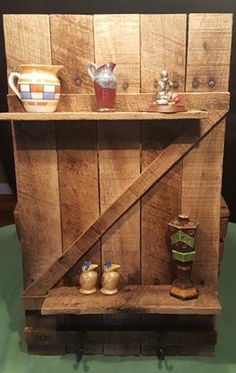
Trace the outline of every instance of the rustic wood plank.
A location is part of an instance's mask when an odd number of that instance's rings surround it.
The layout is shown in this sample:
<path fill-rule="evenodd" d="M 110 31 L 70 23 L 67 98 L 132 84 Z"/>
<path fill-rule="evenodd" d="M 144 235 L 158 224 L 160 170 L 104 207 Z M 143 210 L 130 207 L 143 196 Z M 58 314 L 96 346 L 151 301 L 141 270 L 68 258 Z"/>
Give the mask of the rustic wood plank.
<path fill-rule="evenodd" d="M 199 119 L 207 117 L 208 113 L 203 111 L 197 110 L 185 111 L 187 112 L 168 114 L 159 113 L 143 112 L 78 112 L 65 112 L 43 113 L 28 113 L 24 112 L 20 113 L 0 113 L 0 120 L 29 121 L 56 121 L 54 120 L 61 121 L 69 120 L 67 121 L 92 120 L 110 121 L 115 120 L 157 120 L 192 119 Z"/>
<path fill-rule="evenodd" d="M 60 193 L 62 234 L 63 251 L 67 249 L 99 215 L 98 175 L 97 152 L 97 133 L 96 122 L 73 122 L 68 123 L 64 122 L 57 127 L 58 168 Z M 101 260 L 100 243 L 98 242 L 78 262 L 64 277 L 64 284 L 78 286 L 82 263 L 86 258 L 99 265 L 99 273 L 101 266 Z M 91 354 L 90 346 L 85 346 L 86 352 Z M 96 350 L 102 353 L 103 347 L 98 345 Z"/>
<path fill-rule="evenodd" d="M 95 54 L 95 63 L 99 66 L 110 61 L 118 64 L 114 71 L 118 82 L 118 92 L 129 93 L 136 92 L 140 92 L 140 58 L 139 15 L 135 14 L 130 14 L 124 15 L 115 14 L 111 15 L 94 15 L 94 32 Z"/>
<path fill-rule="evenodd" d="M 61 244 L 60 210 L 58 190 L 57 159 L 54 123 L 40 125 L 32 122 L 18 124 L 17 129 L 13 124 L 13 140 L 17 182 L 18 202 L 17 208 L 18 224 L 20 235 L 23 255 L 24 275 L 25 288 L 41 275 L 49 264 L 54 262 L 62 253 Z M 26 63 L 51 64 L 51 56 L 49 22 L 49 15 L 4 15 L 4 30 L 8 73 L 18 69 L 19 64 Z"/>
<path fill-rule="evenodd" d="M 19 65 L 22 64 L 51 64 L 50 32 L 49 29 L 49 15 L 21 15 L 3 15 L 4 34 L 7 62 L 7 70 L 8 74 L 13 71 L 18 71 Z"/>
<path fill-rule="evenodd" d="M 154 284 L 170 284 L 173 274 L 172 267 L 172 260 L 168 247 L 163 249 L 163 242 L 166 242 L 166 235 L 168 222 L 175 216 L 179 214 L 181 210 L 182 176 L 182 161 L 179 161 L 160 182 L 156 184 L 143 196 L 141 205 L 142 207 L 142 218 L 141 251 L 142 271 L 141 276 L 143 285 Z M 158 124 L 154 122 L 142 122 L 142 171 L 169 145 L 184 131 L 184 124 L 180 121 L 175 123 L 158 122 Z"/>
<path fill-rule="evenodd" d="M 46 124 L 42 126 L 38 123 L 24 123 L 14 126 L 15 159 L 18 199 L 18 215 L 24 267 L 24 281 L 25 287 L 29 286 L 33 281 L 43 274 L 47 267 L 55 261 L 62 253 L 61 236 L 60 211 L 58 186 L 57 159 L 54 124 Z"/>
<path fill-rule="evenodd" d="M 218 126 L 212 130 L 210 134 L 202 140 L 201 146 L 195 148 L 183 159 L 183 174 L 182 197 L 182 212 L 188 215 L 198 221 L 200 225 L 196 242 L 196 250 L 197 254 L 193 266 L 193 277 L 196 283 L 217 285 L 218 279 L 219 249 L 220 231 L 219 233 L 220 223 L 221 185 L 225 124 L 225 120 L 222 120 Z"/>
<path fill-rule="evenodd" d="M 63 65 L 64 69 L 60 73 L 60 77 L 62 81 L 62 93 L 93 93 L 93 85 L 86 71 L 86 67 L 89 62 L 94 61 L 94 49 L 93 26 L 93 16 L 89 15 L 50 15 L 51 36 L 52 50 L 52 60 L 53 64 Z"/>
<path fill-rule="evenodd" d="M 28 342 L 39 340 L 42 335 L 46 336 L 46 341 L 40 341 L 40 345 L 50 346 L 49 341 L 52 343 L 66 343 L 69 341 L 75 344 L 79 341 L 93 344 L 97 341 L 100 343 L 109 343 L 111 337 L 115 344 L 125 343 L 138 343 L 142 342 L 158 347 L 161 342 L 166 346 L 183 346 L 191 345 L 196 347 L 205 344 L 214 345 L 216 341 L 216 334 L 215 330 L 207 330 L 201 329 L 197 331 L 192 329 L 187 330 L 169 331 L 147 330 L 134 331 L 134 330 L 125 331 L 115 330 L 89 330 L 83 333 L 76 331 L 53 331 L 42 328 L 29 328 L 31 327 L 25 329 L 25 335 Z"/>
<path fill-rule="evenodd" d="M 100 122 L 98 125 L 99 166 L 100 186 L 100 195 L 101 213 L 103 214 L 109 207 L 129 186 L 140 175 L 140 128 L 138 122 L 132 122 L 129 126 L 129 131 L 127 131 L 127 122 L 120 122 L 115 128 L 112 123 Z M 121 276 L 120 281 L 120 285 L 133 284 L 138 284 L 140 280 L 140 216 L 139 203 L 137 203 L 120 219 L 106 233 L 102 239 L 102 260 L 111 259 L 114 263 L 118 263 L 122 266 L 119 271 Z"/>
<path fill-rule="evenodd" d="M 132 122 L 129 126 L 129 130 L 127 133 L 127 122 L 120 122 L 116 127 L 110 122 L 99 122 L 98 127 L 99 165 L 100 187 L 100 197 L 101 213 L 103 213 L 118 197 L 140 174 L 140 129 L 139 122 Z M 108 259 L 121 265 L 120 271 L 120 287 L 128 284 L 136 284 L 140 283 L 140 205 L 138 201 L 134 206 L 105 233 L 101 240 L 102 250 L 102 262 Z M 139 354 L 140 347 L 136 345 L 125 346 L 125 345 L 114 346 L 111 339 L 111 343 L 104 345 L 104 354 L 109 355 Z M 127 318 L 131 324 L 140 322 L 137 318 L 125 315 L 125 317 L 119 316 L 114 316 L 116 323 L 118 318 L 121 325 Z M 109 326 L 115 322 L 112 317 L 103 317 L 103 325 Z"/>
<path fill-rule="evenodd" d="M 218 314 L 221 310 L 216 291 L 210 287 L 203 287 L 199 288 L 199 298 L 185 302 L 169 296 L 170 287 L 167 285 L 129 285 L 122 289 L 115 295 L 111 297 L 106 297 L 100 291 L 88 297 L 82 296 L 76 287 L 67 287 L 55 288 L 49 292 L 42 306 L 41 311 L 42 315 L 65 314 L 72 314 L 76 315 L 89 314 L 120 314 L 128 312 L 133 313 L 148 313 L 188 315 L 192 314 L 209 315 Z"/>
<path fill-rule="evenodd" d="M 154 184 L 161 179 L 161 177 L 167 173 L 169 169 L 197 144 L 201 139 L 205 135 L 214 128 L 225 114 L 225 111 L 215 111 L 210 114 L 208 119 L 201 122 L 201 135 L 197 130 L 198 126 L 189 129 L 173 143 L 160 154 L 132 184 L 82 235 L 75 242 L 63 255 L 58 261 L 56 261 L 42 277 L 28 288 L 25 294 L 40 295 L 44 294 L 78 261 L 80 257 L 86 253 L 90 247 L 94 245 L 109 228 Z"/>
<path fill-rule="evenodd" d="M 232 32 L 232 14 L 190 14 L 189 17 L 188 54 L 187 63 L 187 76 L 186 91 L 228 91 L 231 50 Z"/>
<path fill-rule="evenodd" d="M 160 71 L 166 69 L 169 73 L 170 79 L 175 83 L 177 91 L 185 91 L 185 69 L 186 47 L 186 34 L 187 18 L 186 14 L 142 14 L 141 19 L 141 92 L 157 92 L 157 83 L 160 78 Z"/>
<path fill-rule="evenodd" d="M 227 98 L 228 94 L 219 92 L 215 93 L 204 93 L 179 93 L 187 110 L 190 111 L 205 111 L 210 107 L 211 109 L 224 110 L 226 105 L 228 104 Z M 68 113 L 92 112 L 96 111 L 96 103 L 94 95 L 86 94 L 74 95 L 62 94 L 60 97 L 58 108 L 55 114 Z M 150 103 L 154 101 L 155 95 L 152 93 L 139 93 L 137 94 L 118 94 L 117 97 L 116 110 L 115 114 L 122 112 L 138 112 L 143 111 L 150 106 Z M 8 101 L 9 111 L 12 113 L 21 113 L 30 114 L 25 112 L 24 109 L 19 100 L 15 95 L 8 95 Z M 9 113 L 0 113 L 0 119 L 9 119 Z M 173 118 L 177 119 L 176 115 L 172 114 L 166 114 L 163 119 Z M 208 113 L 201 113 L 202 117 L 197 119 L 201 119 Z M 96 112 L 92 115 L 98 115 L 97 119 L 101 113 Z M 208 107 L 206 106 L 206 102 L 208 103 Z M 150 115 L 154 113 L 146 113 Z"/>

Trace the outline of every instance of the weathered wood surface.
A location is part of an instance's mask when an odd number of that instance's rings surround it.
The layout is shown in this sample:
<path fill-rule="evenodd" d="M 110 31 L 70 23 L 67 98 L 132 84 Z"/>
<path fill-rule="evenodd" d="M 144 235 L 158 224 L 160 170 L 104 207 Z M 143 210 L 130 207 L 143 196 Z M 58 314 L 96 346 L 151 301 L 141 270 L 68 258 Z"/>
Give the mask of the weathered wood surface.
<path fill-rule="evenodd" d="M 73 121 L 98 120 L 102 121 L 125 120 L 159 120 L 190 119 L 201 119 L 207 117 L 208 113 L 200 110 L 191 110 L 191 111 L 169 114 L 160 113 L 142 112 L 117 112 L 113 113 L 109 112 L 65 112 L 43 113 L 28 113 L 24 112 L 20 113 L 0 113 L 0 120 L 27 121 Z"/>
<path fill-rule="evenodd" d="M 94 49 L 93 26 L 93 16 L 89 15 L 50 15 L 51 38 L 52 52 L 52 63 L 62 65 L 64 66 L 60 73 L 60 77 L 62 81 L 62 93 L 93 93 L 93 85 L 86 71 L 87 64 L 94 61 Z"/>
<path fill-rule="evenodd" d="M 221 184 L 225 123 L 224 119 L 207 137 L 202 140 L 201 147 L 195 147 L 183 160 L 182 202 L 182 212 L 190 216 L 193 216 L 200 224 L 197 235 L 196 246 L 197 255 L 193 265 L 193 277 L 196 283 L 217 285 L 218 279 L 219 246 L 220 234 L 220 214 L 221 192 Z"/>
<path fill-rule="evenodd" d="M 24 268 L 24 281 L 25 287 L 29 286 L 33 281 L 43 274 L 48 266 L 60 256 L 62 252 L 61 237 L 60 211 L 59 198 L 57 164 L 57 156 L 55 139 L 54 124 L 46 124 L 42 126 L 37 123 L 22 123 L 14 128 L 14 141 L 16 150 L 15 155 L 15 163 L 17 183 L 18 201 L 18 225 L 22 249 Z"/>
<path fill-rule="evenodd" d="M 135 331 L 131 330 L 127 331 L 109 330 L 100 331 L 98 330 L 89 330 L 84 333 L 82 333 L 75 331 L 49 331 L 45 328 L 35 328 L 29 327 L 24 330 L 26 341 L 28 343 L 35 343 L 37 340 L 40 345 L 72 342 L 76 343 L 81 342 L 94 344 L 97 340 L 100 343 L 108 343 L 112 339 L 115 344 L 119 344 L 126 340 L 127 344 L 132 343 L 140 343 L 142 342 L 156 346 L 159 346 L 161 342 L 167 346 L 184 346 L 191 345 L 196 347 L 204 344 L 213 345 L 216 341 L 216 332 L 213 330 L 202 330 L 196 331 L 192 330 L 168 331 L 163 332 L 155 330 L 149 330 Z M 42 339 L 42 335 L 46 337 L 46 341 Z"/>
<path fill-rule="evenodd" d="M 13 127 L 13 139 L 17 184 L 18 202 L 17 206 L 18 226 L 22 247 L 24 270 L 24 286 L 28 286 L 45 271 L 46 267 L 62 254 L 61 243 L 60 211 L 57 168 L 57 156 L 54 123 L 47 124 L 32 123 L 20 123 L 17 128 Z M 27 63 L 50 64 L 51 60 L 49 16 L 45 15 L 7 15 L 4 19 L 4 30 L 8 72 L 17 70 L 20 64 Z"/>
<path fill-rule="evenodd" d="M 127 122 L 121 122 L 116 126 L 110 122 L 98 122 L 98 129 L 99 170 L 100 182 L 100 198 L 101 214 L 117 199 L 140 174 L 140 139 L 139 122 L 132 122 L 132 124 L 127 124 Z M 120 285 L 123 286 L 127 284 L 136 284 L 140 283 L 140 204 L 138 201 L 131 209 L 108 230 L 101 239 L 102 259 L 103 264 L 108 259 L 121 265 L 120 270 Z M 139 346 L 116 346 L 115 351 L 111 340 L 108 346 L 104 344 L 104 353 L 108 355 L 112 355 L 120 350 L 120 354 L 139 354 Z M 118 318 L 122 325 L 122 317 L 115 315 L 114 320 L 110 317 L 103 317 L 103 324 L 109 326 Z M 132 317 L 127 316 L 131 325 L 133 322 Z M 127 131 L 127 125 L 129 125 L 129 131 Z"/>
<path fill-rule="evenodd" d="M 186 90 L 195 92 L 200 91 L 228 91 L 231 52 L 232 30 L 232 14 L 189 14 L 188 48 L 186 86 Z"/>
<path fill-rule="evenodd" d="M 13 71 L 18 71 L 20 64 L 51 64 L 50 30 L 49 21 L 49 15 L 4 15 L 3 17 L 4 33 L 7 62 L 7 68 L 8 74 Z"/>
<path fill-rule="evenodd" d="M 201 138 L 214 128 L 225 114 L 225 111 L 214 111 L 209 118 L 201 123 L 201 134 L 199 134 L 196 127 L 187 129 L 185 133 L 179 137 L 160 154 L 146 169 L 116 201 L 93 223 L 63 255 L 62 257 L 57 260 L 41 278 L 29 287 L 26 293 L 33 295 L 42 295 L 50 289 L 79 259 L 83 255 L 87 252 L 89 248 L 95 244 L 108 229 L 155 183 L 161 179 L 169 170 L 173 165 L 177 162 L 199 142 Z"/>
<path fill-rule="evenodd" d="M 170 15 L 166 14 L 142 14 L 140 22 L 141 48 L 141 92 L 157 92 L 157 85 L 160 78 L 160 72 L 164 69 L 170 72 L 170 79 L 174 82 L 176 91 L 185 91 L 185 74 L 186 52 L 186 38 L 187 16 L 186 14 L 174 14 Z"/>
<path fill-rule="evenodd" d="M 94 33 L 95 55 L 95 63 L 99 66 L 110 61 L 118 64 L 114 71 L 118 82 L 118 92 L 126 93 L 139 92 L 140 90 L 140 41 L 139 18 L 139 14 L 129 15 L 111 15 L 94 15 Z"/>
<path fill-rule="evenodd" d="M 40 311 L 43 315 L 64 314 L 105 314 L 124 313 L 128 312 L 133 313 L 148 313 L 189 315 L 190 314 L 211 315 L 219 313 L 221 309 L 216 292 L 213 288 L 205 287 L 199 289 L 199 298 L 194 300 L 184 302 L 169 296 L 170 287 L 166 285 L 157 286 L 153 285 L 129 285 L 119 291 L 119 293 L 111 297 L 106 297 L 99 291 L 93 295 L 86 297 L 80 294 L 78 288 L 74 287 L 66 287 L 56 288 L 50 291 L 45 300 Z"/>
<path fill-rule="evenodd" d="M 156 184 L 145 194 L 141 200 L 142 222 L 141 247 L 142 275 L 141 283 L 145 285 L 155 284 L 155 285 L 171 283 L 173 273 L 171 256 L 166 243 L 166 235 L 168 222 L 181 211 L 182 164 L 180 160 L 160 182 Z M 181 121 L 172 123 L 160 122 L 161 123 L 150 122 L 142 122 L 142 150 L 141 157 L 143 170 L 166 148 L 179 136 L 183 133 L 184 129 L 183 123 Z M 175 195 L 174 199 L 171 197 Z"/>

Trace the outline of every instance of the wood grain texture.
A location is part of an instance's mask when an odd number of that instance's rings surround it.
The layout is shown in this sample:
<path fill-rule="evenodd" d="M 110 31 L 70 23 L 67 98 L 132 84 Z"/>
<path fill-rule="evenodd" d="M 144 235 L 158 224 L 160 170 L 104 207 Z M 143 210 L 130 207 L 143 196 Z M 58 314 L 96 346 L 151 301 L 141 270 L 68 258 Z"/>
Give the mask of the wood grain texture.
<path fill-rule="evenodd" d="M 93 26 L 93 16 L 89 15 L 50 15 L 51 36 L 52 50 L 52 60 L 53 64 L 64 65 L 64 69 L 60 72 L 60 77 L 62 81 L 62 92 L 67 93 L 93 93 L 93 85 L 86 71 L 87 64 L 94 61 L 94 49 Z"/>
<path fill-rule="evenodd" d="M 137 178 L 140 173 L 140 129 L 139 122 L 133 122 L 129 124 L 120 121 L 116 127 L 110 122 L 98 122 L 98 129 L 99 170 L 100 184 L 100 197 L 101 213 L 103 213 L 133 181 Z M 120 275 L 119 286 L 123 286 L 127 284 L 140 284 L 140 203 L 138 202 L 104 234 L 101 241 L 102 249 L 102 263 L 109 259 L 116 263 L 120 264 Z M 109 355 L 130 355 L 139 354 L 140 349 L 138 345 L 130 346 L 122 345 L 114 346 L 111 339 L 109 344 L 104 346 L 104 354 Z M 117 319 L 121 325 L 128 319 L 130 323 L 138 325 L 139 318 L 127 316 L 103 317 L 103 324 L 110 327 Z M 127 132 L 127 124 L 130 128 Z"/>
<path fill-rule="evenodd" d="M 177 90 L 181 92 L 185 90 L 185 68 L 186 46 L 186 38 L 187 16 L 184 14 L 141 14 L 141 21 L 140 29 L 141 39 L 141 92 L 157 92 L 157 83 L 160 78 L 160 71 L 166 69 L 169 73 L 170 79 L 178 85 Z"/>
<path fill-rule="evenodd" d="M 114 71 L 117 78 L 118 86 L 118 92 L 125 93 L 140 92 L 140 54 L 139 21 L 139 15 L 136 14 L 132 15 L 116 15 L 94 15 L 94 32 L 95 54 L 95 63 L 99 66 L 110 61 L 118 64 Z M 124 83 L 129 85 L 126 89 L 124 84 Z"/>
<path fill-rule="evenodd" d="M 183 160 L 183 174 L 182 197 L 182 212 L 188 215 L 199 222 L 200 226 L 197 234 L 196 245 L 196 259 L 193 264 L 193 277 L 196 283 L 217 285 L 218 279 L 219 250 L 220 228 L 221 183 L 225 126 L 225 120 L 222 120 L 218 126 L 211 131 L 206 138 L 202 140 L 201 145 L 194 148 Z"/>
<path fill-rule="evenodd" d="M 187 74 L 186 91 L 228 91 L 232 35 L 232 14 L 189 14 L 189 21 L 188 47 L 187 68 Z"/>
<path fill-rule="evenodd" d="M 179 161 L 165 176 L 165 177 L 152 187 L 143 197 L 141 201 L 142 211 L 141 257 L 142 265 L 142 284 L 148 285 L 151 284 L 170 284 L 173 274 L 172 261 L 166 240 L 166 236 L 168 223 L 173 217 L 179 214 L 181 210 L 182 176 L 182 161 Z M 184 124 L 180 121 L 172 123 L 160 122 L 157 124 L 153 122 L 142 122 L 142 171 L 168 146 L 184 131 Z"/>
<path fill-rule="evenodd" d="M 16 113 L 0 113 L 0 120 L 29 121 L 66 121 L 74 121 L 97 120 L 101 121 L 126 120 L 157 120 L 192 119 L 198 119 L 207 117 L 208 113 L 201 111 L 197 110 L 188 111 L 179 113 L 167 114 L 160 113 L 142 112 L 113 112 L 115 113 L 107 112 L 65 112 L 43 113 L 28 113 L 24 112 Z"/>
<path fill-rule="evenodd" d="M 41 311 L 42 315 L 65 314 L 95 314 L 134 313 L 169 314 L 188 315 L 192 314 L 207 315 L 211 315 L 219 313 L 221 309 L 218 299 L 217 294 L 214 289 L 207 287 L 199 288 L 199 298 L 185 302 L 169 296 L 170 287 L 166 285 L 157 286 L 153 285 L 129 285 L 122 289 L 115 295 L 111 297 L 106 297 L 100 291 L 88 297 L 82 296 L 76 287 L 55 288 L 49 292 L 42 306 Z"/>
<path fill-rule="evenodd" d="M 157 157 L 135 181 L 130 186 L 126 191 L 121 194 L 118 198 L 74 243 L 50 268 L 41 278 L 29 287 L 25 293 L 27 295 L 43 295 L 83 256 L 125 212 L 136 203 L 151 186 L 158 181 L 187 153 L 200 141 L 202 137 L 209 133 L 219 122 L 226 112 L 218 110 L 211 113 L 208 119 L 201 122 L 201 129 L 200 134 L 197 127 L 187 129 L 182 136 L 180 136 Z"/>
<path fill-rule="evenodd" d="M 96 122 L 72 122 L 68 123 L 64 122 L 57 127 L 58 168 L 59 178 L 61 214 L 63 252 L 67 249 L 99 215 L 98 173 L 97 146 L 97 133 Z M 81 272 L 81 267 L 84 260 L 89 260 L 99 265 L 98 273 L 100 272 L 101 260 L 100 243 L 98 242 L 88 251 L 64 277 L 64 284 L 71 286 L 79 286 L 79 276 Z M 103 345 L 97 345 L 96 348 L 97 353 L 103 353 Z M 90 346 L 85 346 L 86 353 L 92 353 Z M 97 322 L 101 324 L 101 317 L 97 316 Z"/>
<path fill-rule="evenodd" d="M 99 122 L 98 125 L 99 166 L 100 188 L 100 195 L 101 213 L 103 214 L 109 207 L 129 186 L 140 174 L 140 141 L 139 122 L 134 122 L 129 125 L 129 131 L 127 131 L 127 123 L 123 122 L 114 127 L 112 123 Z M 102 238 L 102 256 L 103 262 L 107 259 L 111 259 L 112 261 L 121 265 L 120 272 L 121 276 L 120 283 L 122 285 L 130 283 L 136 284 L 140 282 L 140 258 L 139 254 L 140 250 L 140 218 L 139 203 L 132 208 L 108 230 Z"/>
<path fill-rule="evenodd" d="M 24 270 L 24 283 L 26 287 L 45 272 L 45 270 L 62 254 L 59 196 L 57 166 L 57 159 L 54 124 L 46 124 L 42 126 L 38 123 L 26 123 L 22 123 L 14 127 L 15 159 L 16 176 L 17 182 L 19 229 L 22 249 Z"/>
<path fill-rule="evenodd" d="M 8 74 L 13 71 L 18 71 L 20 64 L 51 64 L 50 32 L 49 27 L 49 15 L 3 15 L 4 34 L 7 62 L 7 70 Z"/>
<path fill-rule="evenodd" d="M 155 116 L 156 113 L 145 113 L 144 110 L 148 108 L 153 101 L 155 96 L 154 94 L 142 93 L 136 94 L 118 94 L 117 97 L 116 112 L 112 113 L 102 113 L 96 112 L 95 96 L 90 94 L 68 95 L 61 95 L 59 102 L 58 108 L 56 113 L 52 113 L 53 116 L 66 120 L 64 116 L 68 113 L 75 113 L 74 118 L 78 119 L 78 118 L 82 119 L 80 111 L 82 115 L 87 114 L 85 115 L 91 114 L 93 119 L 95 120 L 106 117 L 111 120 L 120 114 L 120 112 L 140 114 L 139 119 L 145 119 L 144 115 L 148 115 L 147 119 L 153 116 L 159 118 L 159 115 Z M 199 111 L 206 111 L 206 101 L 211 109 L 224 110 L 228 103 L 228 93 L 213 92 L 211 93 L 201 92 L 203 93 L 185 93 L 179 94 L 187 110 L 191 111 L 190 115 L 187 113 L 167 114 L 163 115 L 162 119 L 170 119 L 185 118 L 186 114 L 190 120 L 192 115 L 196 115 L 195 119 L 200 119 L 206 117 L 208 113 L 199 113 Z M 0 113 L 0 119 L 10 120 L 12 114 L 19 114 L 18 119 L 22 113 L 26 114 L 28 119 L 30 113 L 25 113 L 24 109 L 19 100 L 15 95 L 8 95 L 8 104 L 10 113 Z M 47 118 L 47 120 L 51 117 L 51 113 Z M 120 117 L 120 119 L 124 119 L 124 117 Z M 41 115 L 38 116 L 40 119 Z"/>

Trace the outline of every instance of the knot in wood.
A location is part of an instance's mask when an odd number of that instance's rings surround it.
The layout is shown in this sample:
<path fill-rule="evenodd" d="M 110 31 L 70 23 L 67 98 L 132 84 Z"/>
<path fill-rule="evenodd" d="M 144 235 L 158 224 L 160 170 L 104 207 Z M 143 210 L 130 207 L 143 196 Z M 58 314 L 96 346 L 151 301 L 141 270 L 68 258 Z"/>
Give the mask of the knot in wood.
<path fill-rule="evenodd" d="M 125 81 L 124 81 L 122 85 L 122 86 L 124 90 L 128 89 L 129 85 L 129 83 Z"/>

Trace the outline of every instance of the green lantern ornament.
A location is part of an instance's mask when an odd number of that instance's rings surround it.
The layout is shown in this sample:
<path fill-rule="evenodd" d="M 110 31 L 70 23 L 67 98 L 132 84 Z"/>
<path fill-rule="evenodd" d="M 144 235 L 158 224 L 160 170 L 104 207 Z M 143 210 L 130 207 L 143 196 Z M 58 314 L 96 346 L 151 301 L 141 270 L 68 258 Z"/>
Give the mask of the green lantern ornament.
<path fill-rule="evenodd" d="M 168 225 L 168 234 L 170 242 L 172 257 L 176 265 L 177 273 L 176 278 L 172 284 L 170 291 L 170 295 L 171 295 L 182 300 L 188 300 L 193 299 L 199 297 L 196 288 L 195 288 L 191 279 L 192 263 L 195 257 L 195 238 L 196 232 L 199 226 L 199 223 L 190 220 L 187 215 L 179 215 L 177 219 L 172 220 Z"/>

